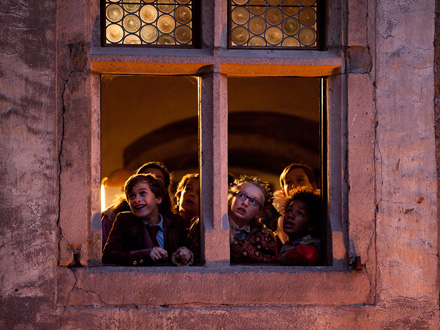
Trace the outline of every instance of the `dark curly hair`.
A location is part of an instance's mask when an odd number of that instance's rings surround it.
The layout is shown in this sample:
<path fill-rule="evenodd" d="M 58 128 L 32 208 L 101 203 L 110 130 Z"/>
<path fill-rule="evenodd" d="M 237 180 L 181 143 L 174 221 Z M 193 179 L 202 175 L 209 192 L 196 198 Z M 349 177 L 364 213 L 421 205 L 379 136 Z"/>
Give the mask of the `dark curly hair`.
<path fill-rule="evenodd" d="M 321 207 L 322 203 L 320 195 L 308 187 L 297 187 L 293 192 L 286 201 L 285 204 L 284 213 L 289 206 L 295 201 L 300 201 L 304 203 L 307 207 L 309 219 L 311 227 L 318 228 L 320 222 L 321 216 Z"/>

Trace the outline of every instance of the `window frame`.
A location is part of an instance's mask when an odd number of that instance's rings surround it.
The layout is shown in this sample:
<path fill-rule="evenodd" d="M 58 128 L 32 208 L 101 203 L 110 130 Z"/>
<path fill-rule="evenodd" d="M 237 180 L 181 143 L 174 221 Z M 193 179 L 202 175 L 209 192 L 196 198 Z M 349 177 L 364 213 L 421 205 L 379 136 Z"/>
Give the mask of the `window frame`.
<path fill-rule="evenodd" d="M 222 26 L 226 25 L 226 2 L 202 0 L 207 19 L 203 22 L 202 49 L 152 49 L 101 47 L 99 43 L 99 32 L 93 31 L 89 60 L 90 70 L 83 84 L 92 90 L 85 102 L 90 104 L 81 118 L 86 137 L 80 141 L 66 137 L 63 141 L 64 153 L 70 148 L 78 148 L 78 143 L 90 150 L 83 165 L 75 172 L 69 172 L 69 163 L 60 158 L 60 186 L 68 185 L 75 178 L 86 176 L 90 183 L 82 189 L 89 197 L 88 202 L 72 215 L 69 195 L 61 189 L 59 226 L 64 236 L 59 242 L 59 265 L 57 269 L 57 305 L 62 306 L 117 306 L 126 305 L 147 306 L 192 306 L 198 301 L 221 305 L 345 305 L 374 303 L 374 283 L 365 270 L 355 271 L 350 267 L 348 255 L 352 252 L 351 233 L 361 226 L 358 221 L 351 223 L 348 231 L 349 204 L 347 183 L 349 174 L 346 168 L 348 143 L 347 128 L 348 79 L 340 74 L 344 69 L 344 58 L 338 47 L 322 51 L 301 51 L 233 50 L 227 49 L 227 38 L 223 38 Z M 91 244 L 101 234 L 91 220 L 93 214 L 100 210 L 100 78 L 100 74 L 194 75 L 202 78 L 202 99 L 199 118 L 201 155 L 200 153 L 201 174 L 202 216 L 205 220 L 204 239 L 207 262 L 205 266 L 179 267 L 136 267 L 100 266 L 101 245 Z M 262 76 L 267 74 L 275 76 L 300 76 L 327 77 L 327 154 L 327 171 L 322 177 L 327 179 L 328 217 L 333 259 L 332 265 L 311 267 L 256 266 L 230 265 L 227 214 L 226 184 L 227 176 L 227 76 Z M 82 244 L 81 258 L 84 268 L 65 268 L 65 263 L 72 256 L 64 245 L 66 241 Z M 63 113 L 63 133 L 68 134 L 76 119 Z M 280 277 L 283 283 L 289 283 L 282 296 L 273 297 L 273 292 L 279 292 Z M 329 282 L 335 294 L 324 299 L 318 291 L 328 289 Z M 187 293 L 176 296 L 175 287 L 166 283 L 182 284 Z M 154 293 L 159 283 L 162 291 L 145 300 L 145 292 Z M 99 5 L 89 8 L 94 17 L 99 17 Z M 213 287 L 228 289 L 216 295 L 209 292 Z M 338 31 L 338 24 L 329 26 L 329 31 Z M 305 293 L 304 286 L 316 288 Z M 128 290 L 124 283 L 135 283 Z M 208 24 L 209 18 L 214 22 L 212 26 Z M 214 189 L 218 185 L 225 188 Z"/>

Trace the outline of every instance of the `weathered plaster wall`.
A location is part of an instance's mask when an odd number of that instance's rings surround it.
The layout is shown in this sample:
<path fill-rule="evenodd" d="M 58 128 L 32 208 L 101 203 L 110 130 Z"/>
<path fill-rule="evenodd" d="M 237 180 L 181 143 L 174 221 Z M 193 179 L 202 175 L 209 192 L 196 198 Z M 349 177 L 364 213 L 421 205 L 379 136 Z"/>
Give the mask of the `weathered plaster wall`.
<path fill-rule="evenodd" d="M 96 2 L 42 0 L 3 4 L 0 14 L 2 25 L 0 37 L 0 110 L 1 213 L 0 274 L 0 329 L 80 329 L 145 328 L 203 328 L 212 329 L 259 328 L 282 329 L 294 326 L 301 329 L 438 329 L 439 323 L 437 179 L 436 172 L 434 118 L 434 78 L 434 25 L 435 1 L 403 0 L 396 2 L 340 2 L 348 28 L 344 30 L 347 53 L 346 69 L 340 79 L 348 84 L 347 93 L 342 101 L 343 131 L 347 136 L 348 154 L 343 173 L 348 180 L 348 231 L 351 239 L 350 252 L 361 256 L 364 264 L 363 272 L 350 278 L 368 278 L 369 284 L 362 281 L 362 291 L 370 287 L 369 304 L 275 304 L 272 298 L 263 307 L 221 305 L 222 297 L 211 297 L 208 305 L 204 300 L 197 306 L 163 306 L 159 296 L 150 308 L 131 304 L 105 306 L 108 296 L 96 295 L 94 281 L 115 277 L 128 278 L 122 273 L 105 277 L 106 270 L 96 269 L 94 276 L 84 276 L 85 270 L 56 267 L 70 259 L 66 244 L 83 244 L 82 256 L 87 255 L 87 238 L 91 236 L 89 223 L 76 230 L 70 230 L 72 215 L 89 219 L 90 205 L 96 203 L 88 188 L 99 175 L 99 166 L 92 162 L 97 152 L 89 141 L 97 138 L 98 133 L 89 128 L 97 122 L 95 77 L 90 74 L 90 37 L 95 25 Z M 333 296 L 344 296 L 343 282 L 336 285 L 330 280 L 320 294 L 325 302 Z M 219 291 L 216 282 L 202 285 L 205 290 Z M 56 20 L 69 23 L 56 29 Z M 362 175 L 353 176 L 357 168 L 363 168 Z M 239 274 L 238 278 L 252 279 L 252 275 Z M 280 274 L 282 280 L 296 276 Z M 157 274 L 153 278 L 160 284 L 161 276 Z M 78 180 L 78 173 L 90 173 Z M 90 126 L 74 125 L 88 121 Z M 329 273 L 328 279 L 339 278 Z M 62 180 L 58 186 L 60 169 Z M 66 235 L 59 228 L 68 229 Z M 254 278 L 261 281 L 261 273 Z M 257 286 L 255 296 L 261 294 Z"/>

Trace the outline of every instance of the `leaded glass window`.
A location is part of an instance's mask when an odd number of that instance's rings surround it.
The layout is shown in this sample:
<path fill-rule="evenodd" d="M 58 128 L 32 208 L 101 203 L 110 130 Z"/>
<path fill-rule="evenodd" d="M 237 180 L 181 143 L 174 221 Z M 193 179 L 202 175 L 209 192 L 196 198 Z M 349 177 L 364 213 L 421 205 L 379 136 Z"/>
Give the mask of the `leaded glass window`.
<path fill-rule="evenodd" d="M 194 28 L 195 11 L 194 9 L 193 0 L 102 0 L 103 20 L 103 45 L 127 45 L 166 46 L 186 48 L 191 48 L 195 47 Z"/>
<path fill-rule="evenodd" d="M 298 49 L 315 49 L 319 48 L 319 32 L 321 15 L 320 13 L 319 0 L 229 0 L 229 48 L 264 48 L 277 49 L 281 48 Z"/>

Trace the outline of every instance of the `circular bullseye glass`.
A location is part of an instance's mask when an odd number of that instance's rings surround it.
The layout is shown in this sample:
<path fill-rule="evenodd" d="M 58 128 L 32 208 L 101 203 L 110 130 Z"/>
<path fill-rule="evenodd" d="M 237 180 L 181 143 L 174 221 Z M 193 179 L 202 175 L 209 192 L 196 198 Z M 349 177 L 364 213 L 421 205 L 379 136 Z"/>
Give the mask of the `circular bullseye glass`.
<path fill-rule="evenodd" d="M 303 8 L 299 14 L 299 18 L 302 24 L 305 25 L 312 25 L 316 20 L 316 13 L 314 9 L 310 8 Z"/>
<path fill-rule="evenodd" d="M 178 0 L 176 1 L 180 4 L 185 4 L 189 2 L 191 0 Z"/>
<path fill-rule="evenodd" d="M 181 23 L 184 24 L 188 23 L 191 19 L 192 17 L 192 13 L 190 9 L 188 7 L 184 6 L 180 6 L 176 9 L 175 14 L 176 20 Z"/>
<path fill-rule="evenodd" d="M 153 23 L 157 18 L 158 14 L 156 8 L 150 5 L 147 5 L 143 7 L 140 12 L 140 16 L 143 21 L 147 23 Z"/>
<path fill-rule="evenodd" d="M 266 42 L 265 41 L 262 37 L 256 36 L 252 38 L 251 38 L 248 44 L 250 45 L 248 46 L 257 47 L 266 46 Z"/>
<path fill-rule="evenodd" d="M 252 33 L 257 35 L 263 33 L 266 27 L 266 22 L 260 17 L 256 16 L 251 19 L 249 23 L 249 29 Z"/>
<path fill-rule="evenodd" d="M 299 8 L 299 5 L 298 0 L 284 0 L 283 5 L 282 3 L 284 13 L 287 15 L 294 15 L 298 12 Z"/>
<path fill-rule="evenodd" d="M 168 35 L 164 35 L 160 37 L 158 41 L 158 44 L 163 45 L 173 45 L 175 44 L 175 40 L 170 36 Z"/>
<path fill-rule="evenodd" d="M 143 0 L 143 2 L 148 3 L 152 3 L 156 0 Z"/>
<path fill-rule="evenodd" d="M 300 45 L 299 41 L 295 38 L 290 37 L 283 40 L 285 41 L 282 42 L 282 46 L 287 47 L 295 47 L 300 46 Z"/>
<path fill-rule="evenodd" d="M 314 43 L 316 40 L 316 32 L 311 28 L 305 28 L 301 30 L 299 34 L 299 38 L 302 44 L 306 45 L 310 45 Z"/>
<path fill-rule="evenodd" d="M 263 13 L 264 13 L 266 6 L 265 0 L 250 0 L 249 3 L 249 9 L 252 13 L 256 15 L 260 15 Z"/>
<path fill-rule="evenodd" d="M 273 25 L 277 25 L 282 21 L 283 15 L 283 14 L 280 9 L 276 8 L 271 8 L 269 9 L 268 9 L 265 15 L 266 15 L 266 19 L 269 23 Z"/>
<path fill-rule="evenodd" d="M 123 23 L 123 25 L 126 31 L 131 32 L 136 32 L 140 27 L 140 21 L 138 17 L 134 15 L 128 15 L 124 18 Z"/>
<path fill-rule="evenodd" d="M 124 8 L 127 12 L 131 12 L 131 13 L 136 11 L 139 10 L 140 4 L 140 0 L 124 0 L 123 3 Z"/>
<path fill-rule="evenodd" d="M 272 27 L 268 29 L 265 34 L 267 42 L 271 44 L 275 45 L 281 42 L 282 38 L 282 32 L 279 28 L 275 27 Z"/>
<path fill-rule="evenodd" d="M 159 0 L 160 5 L 158 5 L 159 10 L 165 13 L 169 13 L 169 12 L 173 11 L 174 7 L 174 0 Z"/>
<path fill-rule="evenodd" d="M 150 43 L 155 42 L 158 36 L 158 32 L 157 28 L 151 25 L 147 25 L 143 27 L 141 31 L 141 37 L 145 42 Z"/>
<path fill-rule="evenodd" d="M 115 4 L 112 4 L 108 6 L 106 10 L 106 18 L 113 22 L 117 22 L 121 20 L 123 16 L 123 10 L 120 6 Z"/>
<path fill-rule="evenodd" d="M 185 44 L 191 41 L 192 36 L 192 32 L 190 28 L 186 26 L 179 26 L 176 30 L 175 34 L 176 38 L 176 40 L 180 43 Z"/>
<path fill-rule="evenodd" d="M 246 4 L 245 3 L 249 0 L 234 0 L 235 4 L 240 5 Z"/>
<path fill-rule="evenodd" d="M 116 24 L 112 24 L 108 26 L 106 30 L 106 35 L 108 40 L 113 43 L 119 42 L 122 39 L 123 35 L 123 31 L 122 27 Z"/>
<path fill-rule="evenodd" d="M 232 34 L 232 41 L 237 44 L 241 44 L 245 43 L 248 39 L 249 38 L 249 34 L 247 30 L 245 28 L 241 27 L 237 27 L 233 29 Z"/>
<path fill-rule="evenodd" d="M 140 38 L 138 36 L 131 34 L 127 36 L 124 39 L 124 44 L 140 44 L 141 42 Z"/>
<path fill-rule="evenodd" d="M 171 16 L 167 15 L 162 15 L 158 20 L 158 27 L 161 32 L 165 33 L 169 33 L 173 31 L 175 27 L 175 22 L 173 18 Z"/>
<path fill-rule="evenodd" d="M 247 22 L 249 18 L 249 11 L 242 7 L 235 7 L 232 12 L 231 16 L 233 21 L 237 24 L 241 25 Z"/>
<path fill-rule="evenodd" d="M 285 19 L 282 25 L 284 33 L 285 33 L 288 35 L 293 35 L 297 33 L 299 29 L 299 24 L 297 20 L 293 18 L 289 18 Z"/>
<path fill-rule="evenodd" d="M 273 5 L 277 5 L 282 2 L 281 1 L 281 0 L 267 0 L 268 4 Z"/>
<path fill-rule="evenodd" d="M 316 1 L 317 0 L 301 0 L 301 3 L 305 6 L 309 6 L 313 5 Z"/>

